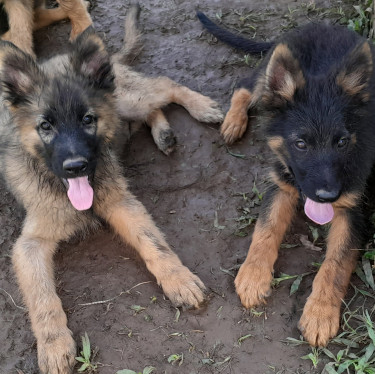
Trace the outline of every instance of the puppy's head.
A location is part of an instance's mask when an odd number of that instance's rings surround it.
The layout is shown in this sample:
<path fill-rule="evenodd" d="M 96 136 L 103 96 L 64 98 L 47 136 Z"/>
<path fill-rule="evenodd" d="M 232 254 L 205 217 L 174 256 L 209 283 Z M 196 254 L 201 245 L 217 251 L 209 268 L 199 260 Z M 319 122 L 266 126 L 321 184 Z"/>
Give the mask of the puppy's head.
<path fill-rule="evenodd" d="M 92 203 L 93 193 L 92 186 L 97 160 L 103 147 L 112 139 L 116 125 L 116 116 L 113 103 L 114 79 L 108 55 L 100 38 L 89 28 L 75 42 L 64 68 L 55 70 L 51 63 L 46 70 L 39 66 L 28 56 L 11 44 L 3 42 L 0 49 L 0 77 L 4 100 L 12 116 L 13 125 L 18 133 L 24 149 L 33 157 L 44 163 L 68 188 L 68 195 L 73 205 L 80 210 L 88 209 Z"/>
<path fill-rule="evenodd" d="M 361 42 L 337 65 L 328 65 L 327 70 L 323 72 L 305 68 L 309 65 L 304 63 L 305 71 L 301 68 L 300 64 L 286 44 L 277 45 L 269 60 L 264 77 L 260 80 L 263 104 L 272 113 L 270 122 L 266 130 L 270 147 L 278 157 L 287 172 L 291 174 L 305 199 L 305 210 L 309 217 L 320 223 L 326 223 L 334 216 L 331 204 L 337 202 L 343 194 L 351 193 L 362 184 L 369 173 L 371 161 L 365 158 L 374 150 L 373 137 L 369 132 L 365 117 L 369 117 L 368 102 L 370 98 L 370 82 L 372 78 L 372 55 L 368 42 Z"/>

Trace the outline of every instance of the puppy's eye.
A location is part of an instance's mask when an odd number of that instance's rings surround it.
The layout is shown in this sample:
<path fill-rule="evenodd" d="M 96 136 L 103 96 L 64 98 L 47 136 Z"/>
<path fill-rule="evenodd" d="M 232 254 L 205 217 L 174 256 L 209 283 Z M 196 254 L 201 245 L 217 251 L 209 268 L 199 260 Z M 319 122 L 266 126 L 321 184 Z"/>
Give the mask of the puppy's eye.
<path fill-rule="evenodd" d="M 82 121 L 84 125 L 89 125 L 93 123 L 94 121 L 94 117 L 91 115 L 85 115 L 82 120 Z"/>
<path fill-rule="evenodd" d="M 348 138 L 344 138 L 344 137 L 340 139 L 337 144 L 338 147 L 341 148 L 345 147 L 348 143 Z"/>
<path fill-rule="evenodd" d="M 306 144 L 303 140 L 300 139 L 295 142 L 295 147 L 300 150 L 305 150 L 307 149 L 307 145 Z"/>
<path fill-rule="evenodd" d="M 45 121 L 44 121 L 40 123 L 39 126 L 42 130 L 47 131 L 48 131 L 52 130 L 52 126 L 49 122 Z"/>

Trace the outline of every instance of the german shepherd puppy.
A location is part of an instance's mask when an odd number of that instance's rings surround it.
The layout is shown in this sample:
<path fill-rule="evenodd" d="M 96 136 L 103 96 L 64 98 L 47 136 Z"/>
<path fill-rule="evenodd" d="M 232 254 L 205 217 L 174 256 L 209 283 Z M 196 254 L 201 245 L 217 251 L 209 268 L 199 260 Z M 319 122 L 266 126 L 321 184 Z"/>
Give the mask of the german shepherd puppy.
<path fill-rule="evenodd" d="M 75 344 L 67 324 L 67 319 L 55 290 L 53 268 L 53 257 L 59 242 L 67 240 L 77 233 L 86 233 L 106 221 L 120 237 L 136 249 L 148 268 L 173 304 L 197 308 L 204 300 L 205 287 L 200 279 L 186 268 L 171 249 L 143 206 L 128 189 L 117 155 L 122 146 L 120 142 L 126 126 L 119 120 L 118 107 L 122 116 L 139 121 L 146 118 L 161 134 L 167 125 L 160 108 L 172 101 L 182 104 L 197 118 L 220 120 L 221 114 L 212 100 L 162 77 L 154 79 L 145 78 L 120 64 L 138 48 L 139 34 L 135 26 L 139 8 L 133 7 L 127 15 L 125 44 L 121 52 L 111 61 L 103 43 L 91 27 L 82 33 L 73 44 L 70 55 L 56 57 L 41 65 L 10 42 L 0 41 L 0 169 L 10 190 L 27 211 L 21 235 L 15 243 L 13 251 L 13 264 L 30 316 L 33 331 L 37 339 L 39 367 L 42 373 L 57 374 L 69 374 L 75 362 Z"/>
<path fill-rule="evenodd" d="M 283 35 L 280 39 L 272 43 L 259 43 L 239 37 L 217 26 L 200 12 L 198 18 L 208 30 L 220 39 L 250 53 L 268 52 L 265 59 L 251 76 L 240 82 L 232 97 L 231 106 L 221 127 L 221 132 L 226 142 L 230 143 L 240 138 L 246 130 L 248 119 L 248 110 L 260 105 L 271 118 L 264 130 L 268 144 L 276 157 L 270 176 L 271 185 L 268 191 L 256 226 L 248 255 L 235 280 L 236 290 L 244 307 L 249 308 L 262 304 L 270 294 L 273 269 L 283 237 L 291 221 L 299 201 L 303 202 L 306 215 L 318 224 L 331 223 L 328 235 L 326 257 L 313 283 L 312 292 L 306 303 L 299 325 L 307 341 L 313 346 L 325 346 L 331 337 L 335 336 L 339 328 L 341 302 L 345 295 L 351 274 L 356 264 L 357 253 L 356 248 L 360 248 L 365 224 L 361 207 L 367 180 L 370 174 L 375 159 L 375 123 L 373 51 L 368 42 L 353 32 L 341 27 L 324 24 L 311 24 Z"/>
<path fill-rule="evenodd" d="M 59 7 L 48 9 L 45 4 L 45 0 L 0 0 L 0 8 L 4 11 L 0 13 L 0 17 L 3 16 L 1 20 L 4 24 L 7 23 L 7 30 L 0 30 L 0 32 L 4 32 L 1 39 L 10 41 L 22 50 L 34 57 L 32 31 L 47 26 L 52 23 L 68 18 L 70 19 L 72 27 L 70 38 L 71 42 L 83 31 L 93 23 L 87 9 L 89 2 L 82 0 L 57 0 Z"/>

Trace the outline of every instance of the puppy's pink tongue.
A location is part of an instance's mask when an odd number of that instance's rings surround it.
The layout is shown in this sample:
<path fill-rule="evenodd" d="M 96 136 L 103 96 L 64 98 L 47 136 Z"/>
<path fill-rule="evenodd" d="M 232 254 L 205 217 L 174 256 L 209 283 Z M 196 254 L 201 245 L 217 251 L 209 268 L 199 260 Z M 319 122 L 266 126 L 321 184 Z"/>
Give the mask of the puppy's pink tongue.
<path fill-rule="evenodd" d="M 329 222 L 333 219 L 334 213 L 334 211 L 332 205 L 328 203 L 319 203 L 315 202 L 308 198 L 307 197 L 304 208 L 305 213 L 310 219 L 316 223 L 321 225 L 325 224 Z"/>
<path fill-rule="evenodd" d="M 67 194 L 73 207 L 78 210 L 85 210 L 89 209 L 92 205 L 94 192 L 88 181 L 88 176 L 83 176 L 85 177 L 80 177 L 72 179 L 68 179 L 69 187 Z"/>

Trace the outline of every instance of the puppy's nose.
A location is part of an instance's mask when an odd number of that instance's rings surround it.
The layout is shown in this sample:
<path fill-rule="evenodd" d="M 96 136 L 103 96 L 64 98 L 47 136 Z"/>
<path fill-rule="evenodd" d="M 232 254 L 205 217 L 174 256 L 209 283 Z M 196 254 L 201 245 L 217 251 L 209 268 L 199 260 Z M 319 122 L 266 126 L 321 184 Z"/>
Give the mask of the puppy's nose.
<path fill-rule="evenodd" d="M 339 197 L 341 193 L 342 192 L 338 189 L 333 189 L 329 190 L 323 189 L 320 189 L 316 190 L 316 195 L 318 199 L 322 202 L 332 202 L 336 201 Z"/>
<path fill-rule="evenodd" d="M 63 168 L 66 173 L 73 176 L 77 175 L 82 172 L 83 172 L 87 169 L 88 165 L 88 160 L 82 157 L 76 157 L 78 158 L 73 158 L 65 160 L 63 163 Z"/>

